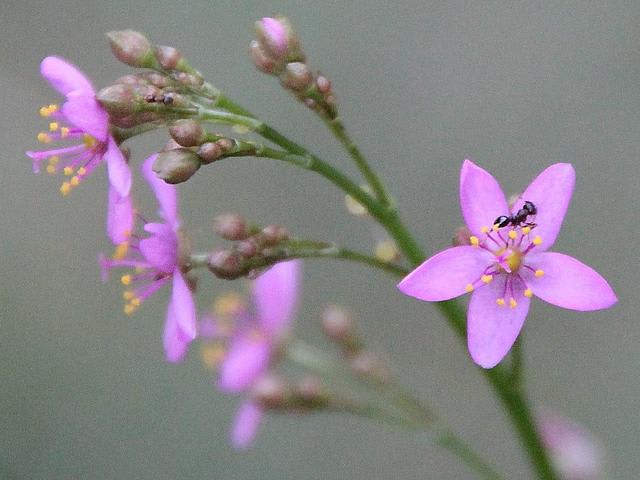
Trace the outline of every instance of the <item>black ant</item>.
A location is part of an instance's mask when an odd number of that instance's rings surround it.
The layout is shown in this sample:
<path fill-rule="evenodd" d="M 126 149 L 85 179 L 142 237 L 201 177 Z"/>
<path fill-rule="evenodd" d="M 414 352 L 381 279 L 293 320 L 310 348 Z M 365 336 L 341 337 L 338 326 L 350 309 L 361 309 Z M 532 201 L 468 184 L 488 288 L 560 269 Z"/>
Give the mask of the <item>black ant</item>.
<path fill-rule="evenodd" d="M 522 208 L 518 210 L 515 214 L 507 216 L 505 215 L 499 216 L 494 222 L 494 226 L 497 225 L 497 228 L 502 228 L 511 225 L 515 227 L 522 226 L 527 226 L 533 228 L 537 225 L 536 224 L 527 222 L 527 216 L 534 215 L 538 212 L 536 207 L 531 201 L 525 201 Z"/>

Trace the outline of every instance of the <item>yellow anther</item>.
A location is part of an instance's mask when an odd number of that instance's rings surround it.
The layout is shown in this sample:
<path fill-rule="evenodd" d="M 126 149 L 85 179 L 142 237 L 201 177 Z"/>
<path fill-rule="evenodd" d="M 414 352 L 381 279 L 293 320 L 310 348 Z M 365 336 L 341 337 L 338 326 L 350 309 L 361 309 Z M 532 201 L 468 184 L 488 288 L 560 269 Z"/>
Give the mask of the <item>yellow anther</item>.
<path fill-rule="evenodd" d="M 127 301 L 129 301 L 135 297 L 135 295 L 133 291 L 129 290 L 125 290 L 122 295 L 124 300 Z"/>
<path fill-rule="evenodd" d="M 44 118 L 46 118 L 50 116 L 52 112 L 50 110 L 48 106 L 44 106 L 39 109 L 39 115 Z"/>
<path fill-rule="evenodd" d="M 241 311 L 244 306 L 240 295 L 235 292 L 229 292 L 223 294 L 216 298 L 214 302 L 213 309 L 214 313 L 219 316 L 226 316 L 233 315 Z"/>
<path fill-rule="evenodd" d="M 479 245 L 479 241 L 478 237 L 474 236 L 470 236 L 469 240 L 471 245 L 475 247 L 478 247 Z"/>
<path fill-rule="evenodd" d="M 125 305 L 123 310 L 126 315 L 131 315 L 135 312 L 136 308 L 132 305 L 130 304 L 126 304 L 128 305 Z"/>
<path fill-rule="evenodd" d="M 508 232 L 508 237 L 513 240 L 515 240 L 517 237 L 517 232 L 514 230 L 512 230 Z"/>
<path fill-rule="evenodd" d="M 95 146 L 97 142 L 95 138 L 90 135 L 85 133 L 83 136 L 83 141 L 84 145 L 88 148 Z"/>
<path fill-rule="evenodd" d="M 465 291 L 468 293 L 472 292 L 474 289 L 473 285 L 470 283 L 465 286 Z"/>
<path fill-rule="evenodd" d="M 489 227 L 485 226 L 483 226 L 480 231 L 482 232 L 480 233 L 485 233 L 485 234 L 489 232 Z"/>
<path fill-rule="evenodd" d="M 49 114 L 52 114 L 56 112 L 59 108 L 60 107 L 56 104 L 50 104 L 48 107 Z"/>
<path fill-rule="evenodd" d="M 47 173 L 51 174 L 55 174 L 57 169 L 56 170 L 56 166 L 54 165 L 49 164 L 46 168 Z"/>
<path fill-rule="evenodd" d="M 128 242 L 123 242 L 118 245 L 115 250 L 112 256 L 113 260 L 122 260 L 127 255 L 129 246 Z"/>
<path fill-rule="evenodd" d="M 499 227 L 500 229 L 499 224 L 495 224 L 492 226 L 492 230 L 495 232 L 498 231 Z"/>
<path fill-rule="evenodd" d="M 483 282 L 486 284 L 490 283 L 493 279 L 493 275 L 482 275 L 481 278 L 482 282 Z"/>
<path fill-rule="evenodd" d="M 524 226 L 526 227 L 523 227 L 521 231 L 522 231 L 523 235 L 528 235 L 530 233 L 531 229 L 532 228 L 528 226 Z"/>
<path fill-rule="evenodd" d="M 379 260 L 385 263 L 389 263 L 393 261 L 398 259 L 399 255 L 398 250 L 394 241 L 390 239 L 388 239 L 378 243 L 375 248 L 375 257 Z"/>
<path fill-rule="evenodd" d="M 214 343 L 212 344 L 207 344 L 202 346 L 201 354 L 201 358 L 203 363 L 208 369 L 212 370 L 216 369 L 225 358 L 226 354 L 224 346 L 218 343 Z"/>
<path fill-rule="evenodd" d="M 497 298 L 496 300 L 496 304 L 499 306 L 504 306 L 505 304 L 505 299 L 503 298 Z"/>
<path fill-rule="evenodd" d="M 52 142 L 52 138 L 51 137 L 48 133 L 44 132 L 40 132 L 37 136 L 37 140 L 41 143 L 43 143 L 47 144 Z"/>
<path fill-rule="evenodd" d="M 68 176 L 72 176 L 74 173 L 74 171 L 72 167 L 68 166 L 65 166 L 63 170 L 64 175 Z"/>
<path fill-rule="evenodd" d="M 57 131 L 59 127 L 59 123 L 57 122 L 50 122 L 49 125 L 49 129 L 52 133 L 53 132 Z"/>
<path fill-rule="evenodd" d="M 72 186 L 76 186 L 79 185 L 80 181 L 80 178 L 76 175 L 77 176 L 73 176 L 70 180 L 70 182 Z"/>
<path fill-rule="evenodd" d="M 69 128 L 67 127 L 62 127 L 60 130 L 61 139 L 62 138 L 66 138 L 69 134 Z"/>
<path fill-rule="evenodd" d="M 524 296 L 528 298 L 531 298 L 533 295 L 533 293 L 531 289 L 527 288 L 524 292 Z"/>
<path fill-rule="evenodd" d="M 59 157 L 57 156 L 53 156 L 49 158 L 48 163 L 51 165 L 57 165 L 59 162 Z"/>
<path fill-rule="evenodd" d="M 130 274 L 126 274 L 121 276 L 121 283 L 126 286 L 130 285 L 132 280 L 132 276 Z"/>
<path fill-rule="evenodd" d="M 541 244 L 543 240 L 542 239 L 539 235 L 537 236 L 535 236 L 533 240 L 533 244 L 537 246 Z"/>
<path fill-rule="evenodd" d="M 134 297 L 130 300 L 130 304 L 137 308 L 138 307 L 141 305 L 142 301 L 139 297 Z"/>
<path fill-rule="evenodd" d="M 541 277 L 543 276 L 545 272 L 541 269 L 537 269 L 535 272 L 535 276 L 537 277 Z"/>
<path fill-rule="evenodd" d="M 86 169 L 85 167 L 81 167 L 77 170 L 77 174 L 81 176 L 85 175 L 86 173 Z"/>
<path fill-rule="evenodd" d="M 516 300 L 513 298 L 511 298 L 509 302 L 509 307 L 513 309 L 516 308 L 517 304 Z"/>
<path fill-rule="evenodd" d="M 67 196 L 70 193 L 71 189 L 71 185 L 67 182 L 65 182 L 61 185 L 60 190 L 60 191 L 63 196 Z"/>

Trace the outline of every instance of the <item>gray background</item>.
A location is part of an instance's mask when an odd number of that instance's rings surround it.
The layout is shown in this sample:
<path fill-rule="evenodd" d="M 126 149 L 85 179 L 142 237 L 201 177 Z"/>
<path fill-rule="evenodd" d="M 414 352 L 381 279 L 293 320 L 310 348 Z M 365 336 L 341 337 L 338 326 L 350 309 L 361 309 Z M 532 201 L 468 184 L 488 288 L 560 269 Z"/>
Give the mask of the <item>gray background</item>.
<path fill-rule="evenodd" d="M 24 150 L 36 147 L 35 135 L 45 124 L 37 115 L 38 106 L 60 99 L 38 75 L 38 62 L 47 54 L 60 54 L 79 64 L 100 87 L 129 70 L 112 59 L 102 32 L 130 27 L 146 32 L 153 41 L 179 47 L 217 86 L 283 131 L 353 173 L 353 169 L 319 121 L 281 90 L 276 81 L 255 71 L 246 54 L 255 18 L 286 12 L 298 27 L 311 63 L 332 78 L 345 122 L 389 184 L 407 221 L 430 255 L 446 246 L 461 220 L 456 193 L 461 162 L 467 156 L 494 173 L 509 192 L 518 192 L 544 167 L 559 160 L 574 163 L 578 188 L 555 249 L 575 255 L 607 277 L 621 300 L 614 309 L 588 314 L 565 311 L 534 301 L 527 325 L 525 350 L 529 394 L 536 405 L 555 408 L 589 426 L 607 447 L 610 466 L 616 478 L 637 478 L 639 421 L 638 284 L 638 158 L 640 142 L 640 96 L 639 2 L 568 2 L 390 2 L 363 0 L 349 2 L 215 1 L 168 2 L 28 1 L 5 1 L 0 8 L 0 57 L 2 174 L 0 178 L 0 305 L 0 479 L 401 478 L 471 478 L 449 455 L 430 445 L 428 439 L 341 416 L 269 417 L 252 451 L 237 454 L 228 446 L 227 431 L 238 400 L 217 393 L 196 354 L 179 366 L 164 363 L 160 339 L 167 292 L 149 301 L 132 319 L 121 314 L 119 282 L 101 285 L 95 256 L 109 247 L 104 235 L 105 175 L 99 170 L 67 199 L 59 198 L 59 180 L 33 175 Z M 512 478 L 531 478 L 506 418 L 460 344 L 431 306 L 400 296 L 390 278 L 355 265 L 311 262 L 306 265 L 304 305 L 296 333 L 320 343 L 318 316 L 324 303 L 337 302 L 354 307 L 367 340 L 388 353 L 404 380 Z M 332 239 L 367 249 L 372 243 L 370 226 L 343 213 L 341 194 L 318 177 L 271 162 L 238 159 L 203 169 L 181 192 L 185 223 L 201 249 L 217 244 L 209 232 L 214 214 L 232 209 L 259 221 L 284 223 L 299 236 Z M 163 135 L 152 135 L 132 144 L 136 163 L 164 143 Z M 239 286 L 210 279 L 203 273 L 201 298 Z"/>

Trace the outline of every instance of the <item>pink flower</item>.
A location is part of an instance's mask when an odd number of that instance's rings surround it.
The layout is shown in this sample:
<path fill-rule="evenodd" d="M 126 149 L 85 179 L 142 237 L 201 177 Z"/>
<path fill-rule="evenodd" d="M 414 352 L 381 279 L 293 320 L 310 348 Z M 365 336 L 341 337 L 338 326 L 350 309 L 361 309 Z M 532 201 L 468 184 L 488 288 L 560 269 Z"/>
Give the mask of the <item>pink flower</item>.
<path fill-rule="evenodd" d="M 444 301 L 472 291 L 467 316 L 467 336 L 469 352 L 476 363 L 485 368 L 491 368 L 501 361 L 514 343 L 522 327 L 529 308 L 530 298 L 534 295 L 551 304 L 572 310 L 589 311 L 608 308 L 618 300 L 605 279 L 594 270 L 568 255 L 548 251 L 557 237 L 574 189 L 575 171 L 570 164 L 558 163 L 549 167 L 536 177 L 510 209 L 496 178 L 469 160 L 465 160 L 461 170 L 460 189 L 461 209 L 467 226 L 472 234 L 468 245 L 449 248 L 428 259 L 400 282 L 398 287 L 403 293 L 425 301 Z M 496 221 L 501 216 L 508 217 L 520 215 L 520 220 L 500 228 Z M 533 204 L 537 213 L 529 215 L 523 208 L 526 202 Z"/>
<path fill-rule="evenodd" d="M 94 88 L 84 74 L 76 67 L 62 58 L 51 56 L 45 58 L 41 63 L 41 75 L 60 93 L 66 97 L 62 107 L 53 104 L 40 109 L 41 116 L 51 119 L 48 132 L 41 132 L 38 136 L 38 140 L 46 145 L 56 141 L 80 141 L 72 145 L 41 151 L 29 151 L 25 153 L 33 160 L 33 172 L 39 172 L 42 161 L 47 160 L 46 172 L 53 174 L 61 171 L 70 178 L 62 184 L 60 191 L 65 196 L 97 167 L 103 160 L 107 162 L 110 187 L 107 228 L 109 236 L 115 244 L 121 243 L 133 227 L 133 218 L 128 197 L 131 186 L 131 173 L 127 163 L 116 142 L 109 132 L 109 118 L 107 113 L 97 101 Z"/>
<path fill-rule="evenodd" d="M 245 308 L 236 308 L 233 312 L 233 330 L 229 331 L 228 324 L 219 319 L 217 323 L 214 318 L 201 325 L 201 335 L 217 338 L 228 338 L 228 348 L 221 365 L 218 385 L 221 390 L 230 393 L 248 393 L 269 371 L 278 349 L 291 328 L 298 303 L 302 262 L 295 260 L 277 263 L 254 281 L 252 289 L 254 312 L 250 313 Z M 235 448 L 248 448 L 254 439 L 264 414 L 263 406 L 249 397 L 243 402 L 236 415 L 230 437 Z"/>
<path fill-rule="evenodd" d="M 188 345 L 196 336 L 196 321 L 195 304 L 191 290 L 182 271 L 183 264 L 181 260 L 183 256 L 180 227 L 180 220 L 177 213 L 177 201 L 176 188 L 157 178 L 151 169 L 157 155 L 152 155 L 143 164 L 142 173 L 152 188 L 160 206 L 159 210 L 164 222 L 160 223 L 146 223 L 143 228 L 148 235 L 142 238 L 133 235 L 129 241 L 119 245 L 113 258 L 101 258 L 100 262 L 105 280 L 111 268 L 128 267 L 136 269 L 133 274 L 126 274 L 121 277 L 122 283 L 128 287 L 133 287 L 124 292 L 125 305 L 124 312 L 131 315 L 143 302 L 167 283 L 172 282 L 172 292 L 167 311 L 163 339 L 166 359 L 171 362 L 181 361 L 186 353 Z"/>

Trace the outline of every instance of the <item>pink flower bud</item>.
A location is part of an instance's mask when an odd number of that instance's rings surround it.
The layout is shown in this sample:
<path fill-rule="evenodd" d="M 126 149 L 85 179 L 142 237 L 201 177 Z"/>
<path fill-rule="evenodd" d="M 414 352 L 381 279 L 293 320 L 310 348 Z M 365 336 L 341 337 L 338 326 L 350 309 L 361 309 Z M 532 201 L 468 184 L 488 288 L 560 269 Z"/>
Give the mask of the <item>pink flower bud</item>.
<path fill-rule="evenodd" d="M 245 218 L 237 214 L 230 213 L 218 215 L 215 219 L 214 228 L 215 233 L 224 239 L 234 241 L 246 239 L 250 234 L 248 226 Z"/>
<path fill-rule="evenodd" d="M 184 147 L 198 146 L 203 143 L 205 136 L 204 130 L 199 122 L 191 119 L 182 119 L 177 121 L 169 128 L 169 132 L 172 138 L 180 145 Z"/>
<path fill-rule="evenodd" d="M 130 66 L 140 68 L 158 68 L 159 65 L 154 54 L 154 50 L 151 44 L 145 36 L 137 31 L 129 30 L 107 32 L 107 36 L 112 50 L 117 59 Z"/>
<path fill-rule="evenodd" d="M 180 51 L 173 47 L 167 46 L 156 46 L 155 51 L 155 55 L 161 67 L 166 70 L 174 70 L 183 57 Z"/>
<path fill-rule="evenodd" d="M 235 279 L 239 277 L 241 273 L 240 270 L 240 259 L 237 253 L 226 249 L 215 251 L 209 254 L 208 262 L 208 266 L 211 272 L 219 278 L 228 279 Z"/>
<path fill-rule="evenodd" d="M 153 170 L 159 178 L 170 184 L 175 184 L 187 181 L 200 167 L 201 163 L 199 157 L 191 150 L 184 148 L 179 148 L 166 151 L 159 153 L 153 164 Z"/>
<path fill-rule="evenodd" d="M 283 18 L 277 18 L 265 17 L 256 23 L 256 30 L 260 41 L 265 48 L 266 52 L 276 59 L 282 58 L 286 55 L 289 44 L 289 39 L 291 34 L 291 30 L 287 20 Z"/>
<path fill-rule="evenodd" d="M 353 331 L 353 322 L 351 317 L 347 311 L 336 305 L 331 305 L 326 307 L 322 314 L 322 326 L 325 333 L 329 338 L 340 343 L 348 342 L 352 335 Z"/>
<path fill-rule="evenodd" d="M 301 62 L 291 62 L 286 65 L 284 71 L 281 75 L 280 78 L 283 85 L 288 88 L 295 91 L 305 91 L 313 84 L 313 76 L 307 65 Z"/>

